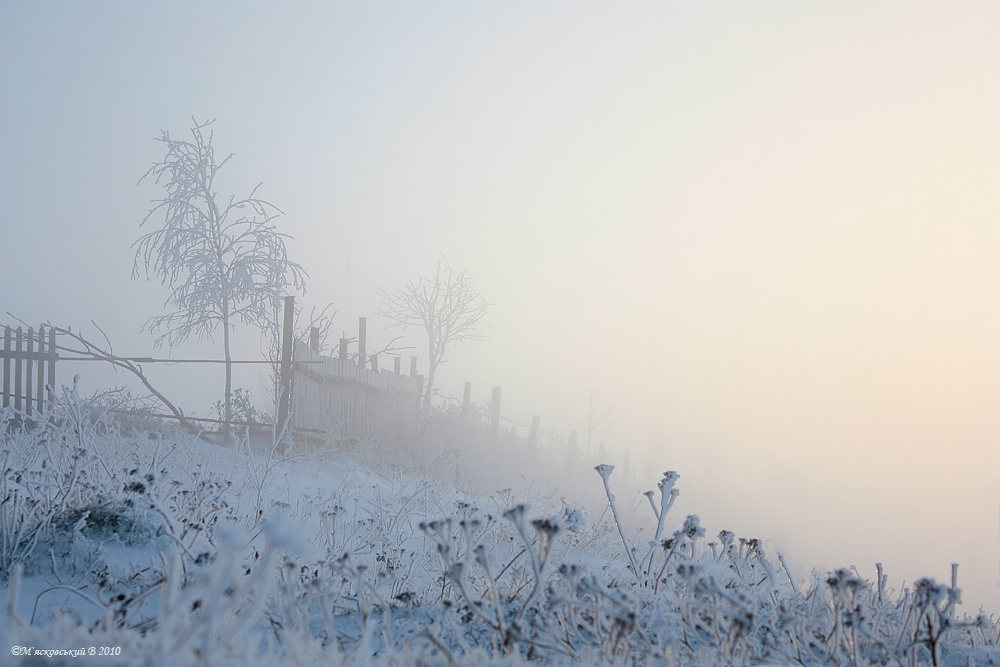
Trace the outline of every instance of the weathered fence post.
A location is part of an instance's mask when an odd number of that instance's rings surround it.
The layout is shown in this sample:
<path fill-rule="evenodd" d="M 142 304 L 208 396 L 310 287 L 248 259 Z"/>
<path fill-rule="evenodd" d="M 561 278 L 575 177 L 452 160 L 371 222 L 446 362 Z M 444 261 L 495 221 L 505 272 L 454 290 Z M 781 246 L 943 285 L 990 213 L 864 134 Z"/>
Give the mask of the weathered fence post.
<path fill-rule="evenodd" d="M 411 356 L 410 365 L 410 370 L 409 377 L 417 377 L 417 356 Z"/>
<path fill-rule="evenodd" d="M 540 416 L 533 416 L 528 438 L 528 443 L 529 449 L 533 454 L 537 448 L 538 438 L 538 434 L 540 422 Z"/>
<path fill-rule="evenodd" d="M 363 317 L 359 317 L 359 331 L 358 338 L 359 342 L 358 363 L 359 378 L 364 378 L 363 370 L 367 368 L 368 363 L 366 345 L 366 340 L 367 318 Z"/>
<path fill-rule="evenodd" d="M 294 296 L 286 296 L 284 302 L 284 323 L 282 335 L 282 354 L 279 375 L 279 385 L 278 428 L 283 428 L 288 420 L 290 401 L 290 394 L 292 390 L 292 356 L 294 331 Z"/>
<path fill-rule="evenodd" d="M 501 387 L 497 386 L 493 387 L 490 408 L 490 416 L 489 429 L 491 437 L 497 437 L 499 432 L 500 411 Z"/>
<path fill-rule="evenodd" d="M 567 461 L 567 468 L 572 469 L 575 465 L 577 454 L 577 442 L 578 432 L 575 430 L 571 430 L 569 434 Z"/>
<path fill-rule="evenodd" d="M 58 353 L 56 345 L 56 333 L 55 328 L 50 326 L 48 334 L 49 342 L 49 362 L 47 378 L 47 383 L 49 390 L 49 399 L 50 403 L 55 402 L 56 380 L 55 367 L 58 357 Z"/>
<path fill-rule="evenodd" d="M 401 368 L 401 360 L 398 355 L 394 357 L 394 370 L 393 368 L 394 375 L 399 376 Z"/>
<path fill-rule="evenodd" d="M 467 419 L 470 407 L 471 399 L 471 382 L 466 382 L 464 386 L 463 402 L 461 416 L 463 420 Z"/>
<path fill-rule="evenodd" d="M 319 327 L 310 327 L 310 349 L 313 351 L 318 353 L 320 351 L 319 340 Z"/>

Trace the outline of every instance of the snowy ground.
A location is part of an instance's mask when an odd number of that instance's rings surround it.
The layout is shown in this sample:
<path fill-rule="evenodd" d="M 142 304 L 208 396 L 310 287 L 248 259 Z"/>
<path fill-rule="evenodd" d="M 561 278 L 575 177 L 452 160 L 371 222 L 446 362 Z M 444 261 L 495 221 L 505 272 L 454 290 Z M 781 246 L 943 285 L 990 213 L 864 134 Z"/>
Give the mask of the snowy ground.
<path fill-rule="evenodd" d="M 765 544 L 723 531 L 708 535 L 696 516 L 673 516 L 669 509 L 684 483 L 670 472 L 647 497 L 622 489 L 610 468 L 577 470 L 590 492 L 568 497 L 550 485 L 569 489 L 563 466 L 552 466 L 509 443 L 490 443 L 476 427 L 438 418 L 419 442 L 405 448 L 370 442 L 325 452 L 323 445 L 298 442 L 282 456 L 267 433 L 225 447 L 149 424 L 116 422 L 67 392 L 60 412 L 29 432 L 14 427 L 10 412 L 3 415 L 0 557 L 3 569 L 2 664 L 128 665 L 421 664 L 615 664 L 982 665 L 1000 662 L 1000 620 L 990 615 L 966 615 L 951 584 L 920 580 L 911 588 L 897 592 L 848 568 L 800 580 Z M 610 505 L 605 487 L 618 496 Z"/>

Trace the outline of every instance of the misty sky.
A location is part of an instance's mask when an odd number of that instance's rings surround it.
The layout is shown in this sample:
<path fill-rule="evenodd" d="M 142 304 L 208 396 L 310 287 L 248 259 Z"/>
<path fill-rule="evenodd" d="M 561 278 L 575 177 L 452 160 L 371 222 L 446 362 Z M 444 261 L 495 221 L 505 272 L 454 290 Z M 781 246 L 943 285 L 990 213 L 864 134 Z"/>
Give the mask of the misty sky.
<path fill-rule="evenodd" d="M 139 225 L 158 189 L 137 179 L 163 153 L 155 139 L 164 128 L 181 137 L 192 121 L 214 118 L 216 152 L 237 154 L 219 179 L 220 194 L 243 194 L 262 181 L 261 195 L 283 209 L 290 254 L 311 274 L 305 308 L 335 303 L 339 332 L 355 335 L 357 316 L 369 316 L 372 344 L 379 347 L 394 336 L 375 315 L 380 287 L 392 290 L 433 267 L 442 252 L 456 268 L 466 268 L 493 306 L 485 339 L 456 350 L 438 378 L 443 392 L 458 395 L 468 379 L 478 401 L 502 385 L 505 415 L 524 423 L 540 413 L 545 429 L 567 430 L 584 417 L 590 390 L 600 393 L 599 407 L 615 406 L 615 428 L 600 435 L 617 454 L 627 446 L 650 475 L 673 468 L 682 474 L 677 513 L 698 512 L 708 527 L 764 537 L 805 565 L 836 567 L 853 563 L 872 579 L 876 559 L 885 562 L 894 585 L 926 573 L 943 581 L 957 560 L 967 603 L 1000 607 L 1000 471 L 1000 5 L 993 3 L 710 2 L 662 3 L 513 2 L 491 3 L 36 2 L 2 0 L 0 21 L 0 312 L 92 331 L 95 319 L 123 354 L 151 354 L 153 338 L 136 332 L 167 298 L 159 285 L 129 280 Z M 178 404 L 201 415 L 221 390 L 221 372 L 181 382 L 177 369 L 157 369 Z M 252 335 L 241 343 L 244 357 L 258 350 Z M 254 375 L 245 381 L 258 393 L 265 383 Z M 215 357 L 218 346 L 205 345 L 196 354 Z"/>

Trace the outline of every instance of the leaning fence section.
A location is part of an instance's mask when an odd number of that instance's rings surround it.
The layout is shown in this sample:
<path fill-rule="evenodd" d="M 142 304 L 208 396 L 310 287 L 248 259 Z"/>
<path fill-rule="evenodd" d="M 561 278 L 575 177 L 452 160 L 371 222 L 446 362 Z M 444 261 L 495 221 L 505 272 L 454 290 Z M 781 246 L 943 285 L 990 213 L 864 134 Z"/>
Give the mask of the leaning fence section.
<path fill-rule="evenodd" d="M 411 440 L 417 435 L 421 377 L 383 369 L 379 371 L 357 363 L 356 359 L 342 355 L 336 358 L 323 356 L 302 341 L 294 340 L 293 378 L 291 396 L 291 424 L 295 431 L 320 434 L 337 441 L 347 441 L 373 438 L 401 442 Z"/>

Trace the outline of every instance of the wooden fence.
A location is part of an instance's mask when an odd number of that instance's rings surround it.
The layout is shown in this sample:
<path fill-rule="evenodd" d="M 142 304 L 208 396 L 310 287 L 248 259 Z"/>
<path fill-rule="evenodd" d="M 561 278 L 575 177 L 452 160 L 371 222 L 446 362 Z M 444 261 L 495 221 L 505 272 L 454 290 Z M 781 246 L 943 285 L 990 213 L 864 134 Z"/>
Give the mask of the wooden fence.
<path fill-rule="evenodd" d="M 547 434 L 541 428 L 541 416 L 533 415 L 530 425 L 522 423 L 501 414 L 501 387 L 492 387 L 489 403 L 476 406 L 471 400 L 472 384 L 466 381 L 462 399 L 435 391 L 435 395 L 454 406 L 461 405 L 459 422 L 470 423 L 482 429 L 483 436 L 490 441 L 502 440 L 507 446 L 518 442 L 530 459 L 540 456 L 559 463 L 568 471 L 583 470 L 600 463 L 615 461 L 627 479 L 632 479 L 635 471 L 631 465 L 631 450 L 612 451 L 604 441 L 598 440 L 593 451 L 579 445 L 580 434 L 578 430 L 556 432 L 552 427 Z M 457 433 L 448 433 L 449 427 L 438 425 L 448 438 L 457 439 Z"/>
<path fill-rule="evenodd" d="M 379 355 L 366 353 L 366 318 L 360 318 L 357 355 L 348 355 L 348 341 L 342 338 L 336 358 L 319 354 L 318 332 L 313 331 L 308 344 L 292 336 L 290 314 L 294 311 L 294 297 L 286 298 L 286 317 L 281 365 L 283 414 L 290 415 L 290 427 L 296 431 L 342 442 L 372 438 L 400 443 L 415 442 L 421 429 L 422 376 L 416 374 L 416 358 L 410 358 L 409 374 L 400 373 L 400 357 L 393 356 L 393 369 L 379 369 Z M 45 389 L 56 386 L 56 361 L 60 359 L 80 361 L 101 361 L 129 365 L 133 362 L 160 363 L 222 363 L 218 360 L 188 359 L 119 358 L 99 350 L 66 348 L 57 345 L 57 328 L 44 325 L 34 328 L 3 326 L 2 369 L 2 406 L 28 416 L 48 410 L 55 397 Z M 568 469 L 590 465 L 590 458 L 604 463 L 608 454 L 605 443 L 599 441 L 596 452 L 580 451 L 577 431 L 543 434 L 540 427 L 541 417 L 534 415 L 529 426 L 501 416 L 501 387 L 492 387 L 489 403 L 481 407 L 480 424 L 490 440 L 521 441 L 528 452 L 555 456 Z M 467 382 L 461 399 L 436 393 L 440 398 L 461 404 L 460 422 L 473 422 L 472 386 Z M 625 450 L 621 461 L 627 476 L 630 471 L 629 452 Z M 275 363 L 255 360 L 233 363 Z M 60 356 L 59 350 L 70 352 L 70 356 Z M 225 422 L 204 419 L 196 421 Z"/>
<path fill-rule="evenodd" d="M 370 367 L 346 355 L 343 344 L 337 358 L 323 356 L 302 341 L 294 340 L 293 351 L 290 416 L 292 428 L 298 431 L 315 432 L 339 441 L 352 441 L 369 437 L 400 442 L 411 440 L 417 435 L 422 378 L 412 373 L 408 376 L 400 374 L 398 356 L 393 371 L 377 370 L 377 360 Z M 362 352 L 357 359 L 367 356 Z"/>
<path fill-rule="evenodd" d="M 10 407 L 29 416 L 36 412 L 41 413 L 53 397 L 45 390 L 46 384 L 55 387 L 55 367 L 58 356 L 56 345 L 56 331 L 51 327 L 39 326 L 37 330 L 32 327 L 25 329 L 5 326 L 3 333 L 3 348 L 0 352 L 3 363 L 2 386 L 3 390 L 2 403 L 4 408 Z"/>

